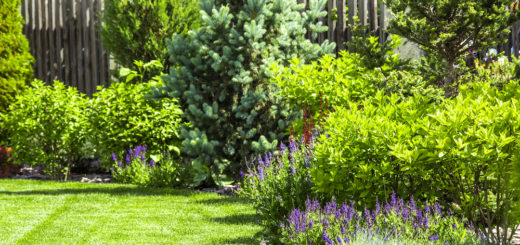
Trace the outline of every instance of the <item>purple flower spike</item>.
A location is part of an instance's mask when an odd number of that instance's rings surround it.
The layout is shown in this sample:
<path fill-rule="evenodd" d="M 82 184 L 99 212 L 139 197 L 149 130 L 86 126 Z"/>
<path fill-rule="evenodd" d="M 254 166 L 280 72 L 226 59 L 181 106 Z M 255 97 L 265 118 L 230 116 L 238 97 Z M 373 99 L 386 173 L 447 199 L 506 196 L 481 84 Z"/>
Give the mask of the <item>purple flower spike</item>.
<path fill-rule="evenodd" d="M 150 161 L 151 168 L 152 167 L 156 166 L 155 165 L 155 163 L 153 159 Z"/>
<path fill-rule="evenodd" d="M 438 240 L 439 238 L 438 234 L 435 234 L 431 236 L 430 235 L 429 240 L 434 241 Z"/>
<path fill-rule="evenodd" d="M 119 161 L 117 162 L 118 166 L 119 167 L 123 166 L 122 165 L 121 161 Z"/>
<path fill-rule="evenodd" d="M 328 236 L 326 232 L 324 231 L 322 235 L 322 237 L 324 241 L 325 245 L 326 244 L 332 245 L 333 243 L 333 242 Z"/>
<path fill-rule="evenodd" d="M 243 171 L 240 171 L 239 175 L 240 173 L 240 178 L 243 178 L 244 176 L 244 175 Z"/>
<path fill-rule="evenodd" d="M 310 220 L 308 224 L 309 228 L 311 228 L 313 227 L 313 224 L 312 219 L 311 222 Z"/>
<path fill-rule="evenodd" d="M 114 152 L 113 154 L 112 152 L 111 156 L 113 160 L 113 161 L 117 162 L 117 158 Z"/>
<path fill-rule="evenodd" d="M 441 211 L 441 207 L 439 203 L 437 202 L 435 202 L 433 206 L 434 210 L 438 216 L 439 214 L 440 216 L 442 209 Z"/>
<path fill-rule="evenodd" d="M 264 180 L 264 176 L 263 167 L 262 169 L 259 165 L 258 169 L 258 173 L 260 181 L 263 181 Z"/>
<path fill-rule="evenodd" d="M 342 240 L 338 235 L 336 239 L 337 240 L 340 245 L 342 242 Z"/>
<path fill-rule="evenodd" d="M 125 157 L 125 161 L 127 165 L 131 165 L 131 158 L 130 154 L 127 154 Z"/>

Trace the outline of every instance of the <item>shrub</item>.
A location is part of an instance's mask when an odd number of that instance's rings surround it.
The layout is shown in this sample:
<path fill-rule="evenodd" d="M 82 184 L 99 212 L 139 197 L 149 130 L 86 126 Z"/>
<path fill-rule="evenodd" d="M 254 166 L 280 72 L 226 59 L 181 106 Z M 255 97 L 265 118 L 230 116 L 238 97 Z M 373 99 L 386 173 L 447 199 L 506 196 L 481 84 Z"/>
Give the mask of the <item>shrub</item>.
<path fill-rule="evenodd" d="M 406 204 L 402 199 L 397 199 L 394 192 L 392 198 L 382 206 L 377 202 L 373 210 L 365 209 L 361 211 L 355 208 L 353 202 L 340 205 L 333 201 L 321 208 L 317 201 L 307 200 L 305 209 L 293 209 L 282 225 L 284 241 L 291 244 L 385 244 L 391 243 L 398 244 L 479 244 L 481 240 L 472 231 L 465 227 L 464 223 L 450 213 L 443 213 L 439 203 L 427 204 L 423 208 L 419 208 L 412 197 Z"/>
<path fill-rule="evenodd" d="M 0 6 L 0 38 L 0 114 L 7 112 L 9 106 L 15 99 L 16 95 L 21 93 L 26 85 L 30 80 L 32 76 L 32 68 L 31 64 L 34 60 L 29 51 L 29 46 L 26 37 L 22 34 L 23 20 L 19 10 L 21 1 L 17 0 L 4 0 Z"/>
<path fill-rule="evenodd" d="M 94 147 L 105 163 L 109 163 L 111 152 L 121 156 L 126 150 L 145 144 L 151 154 L 159 154 L 163 152 L 171 151 L 180 154 L 180 144 L 178 132 L 178 128 L 181 124 L 181 118 L 182 112 L 177 104 L 176 99 L 165 98 L 158 100 L 149 99 L 145 97 L 150 91 L 150 87 L 161 84 L 160 78 L 156 77 L 148 81 L 142 80 L 148 69 L 152 69 L 158 65 L 156 60 L 148 63 L 136 62 L 136 67 L 140 70 L 121 69 L 121 83 L 114 82 L 107 88 L 103 88 L 94 94 L 88 110 L 91 136 Z"/>
<path fill-rule="evenodd" d="M 509 27 L 518 20 L 518 13 L 509 8 L 511 0 L 492 0 L 488 1 L 472 0 L 467 1 L 451 0 L 436 0 L 432 1 L 414 0 L 385 0 L 386 5 L 395 16 L 389 23 L 389 31 L 418 44 L 424 50 L 442 64 L 441 71 L 445 76 L 441 84 L 448 86 L 455 82 L 460 74 L 455 65 L 471 51 L 478 51 L 485 50 L 507 40 L 505 36 L 508 32 Z"/>
<path fill-rule="evenodd" d="M 231 5 L 236 12 L 231 12 L 229 6 L 215 6 L 210 0 L 205 0 L 201 5 L 202 27 L 195 31 L 189 32 L 186 38 L 176 34 L 169 44 L 170 60 L 179 68 L 170 70 L 170 75 L 164 78 L 166 84 L 155 91 L 156 96 L 178 97 L 184 112 L 185 119 L 190 122 L 190 126 L 183 129 L 181 133 L 183 140 L 183 152 L 194 159 L 200 165 L 204 165 L 206 170 L 206 184 L 213 185 L 220 180 L 224 171 L 228 174 L 237 174 L 240 161 L 255 153 L 266 152 L 275 148 L 280 140 L 285 136 L 283 132 L 297 115 L 289 108 L 273 93 L 278 89 L 269 82 L 271 75 L 268 69 L 270 63 L 276 61 L 284 65 L 293 57 L 300 57 L 307 61 L 311 61 L 332 50 L 333 45 L 326 42 L 322 45 L 313 44 L 305 38 L 306 31 L 313 31 L 313 35 L 326 29 L 316 20 L 324 15 L 324 1 L 309 1 L 310 10 L 299 12 L 303 6 L 289 0 L 251 0 L 239 8 L 235 5 Z M 229 3 L 233 1 L 223 1 Z"/>
<path fill-rule="evenodd" d="M 170 155 L 155 156 L 156 160 L 153 160 L 152 157 L 147 154 L 147 150 L 145 146 L 138 146 L 134 149 L 129 149 L 125 156 L 124 161 L 115 154 L 112 154 L 113 166 L 111 169 L 114 179 L 117 182 L 144 186 L 167 187 L 178 187 L 184 185 L 190 181 L 190 175 L 189 168 L 182 164 L 177 157 L 173 157 Z"/>
<path fill-rule="evenodd" d="M 412 140 L 421 129 L 417 124 L 427 115 L 434 111 L 429 98 L 418 96 L 402 99 L 396 93 L 386 97 L 380 90 L 373 97 L 357 103 L 351 102 L 348 107 L 337 107 L 335 112 L 330 114 L 328 120 L 323 123 L 324 131 L 328 133 L 329 137 L 321 136 L 320 143 L 316 145 L 315 154 L 317 161 L 311 168 L 312 180 L 318 192 L 325 193 L 330 197 L 335 196 L 340 200 L 356 200 L 362 203 L 375 204 L 377 199 L 382 200 L 395 190 L 401 196 L 409 196 L 414 195 L 419 198 L 436 196 L 436 190 L 428 177 L 432 174 L 425 170 L 423 165 L 404 162 L 394 155 L 393 149 Z M 418 152 L 412 157 L 419 162 L 423 156 Z"/>
<path fill-rule="evenodd" d="M 380 69 L 370 70 L 363 65 L 359 54 L 343 51 L 337 59 L 326 55 L 317 62 L 310 64 L 304 64 L 300 59 L 293 59 L 288 67 L 275 66 L 271 68 L 278 73 L 272 80 L 280 89 L 280 94 L 289 105 L 301 108 L 305 105 L 312 108 L 314 113 L 321 111 L 324 101 L 330 106 L 339 106 L 348 107 L 350 102 L 361 101 L 372 97 L 379 91 L 389 94 L 396 94 L 402 97 L 408 97 L 416 94 L 425 96 L 434 100 L 439 100 L 443 94 L 442 90 L 430 85 L 427 81 L 420 76 L 407 71 L 391 70 L 384 71 Z"/>
<path fill-rule="evenodd" d="M 507 232 L 496 235 L 488 231 L 499 228 L 503 231 L 515 230 L 520 221 L 518 217 L 520 190 L 517 177 L 520 173 L 518 161 L 520 115 L 517 108 L 520 85 L 514 81 L 503 85 L 501 90 L 487 83 L 473 83 L 469 86 L 461 86 L 461 94 L 453 100 L 448 99 L 437 105 L 431 104 L 421 96 L 413 96 L 397 104 L 399 97 L 378 95 L 362 102 L 361 110 L 338 108 L 323 125 L 330 137 L 322 140 L 316 147 L 315 154 L 318 163 L 311 166 L 312 182 L 316 184 L 315 189 L 319 192 L 337 196 L 341 201 L 350 199 L 374 204 L 374 199 L 384 197 L 393 189 L 401 195 L 413 195 L 423 200 L 428 197 L 436 198 L 445 203 L 452 203 L 459 207 L 460 212 L 485 235 L 488 241 L 501 242 L 510 240 Z M 350 108 L 356 108 L 358 104 L 351 103 Z"/>
<path fill-rule="evenodd" d="M 134 60 L 142 60 L 146 62 L 153 60 L 158 60 L 163 64 L 167 64 L 164 68 L 169 69 L 168 56 L 164 39 L 171 38 L 173 34 L 178 33 L 186 34 L 188 30 L 199 27 L 199 10 L 197 6 L 198 0 L 106 0 L 104 3 L 104 10 L 102 18 L 103 25 L 100 31 L 104 45 L 114 58 L 116 63 L 124 67 L 132 68 Z"/>
<path fill-rule="evenodd" d="M 13 159 L 16 164 L 25 163 L 32 166 L 44 163 L 46 173 L 58 178 L 67 179 L 70 169 L 83 155 L 82 148 L 85 142 L 85 136 L 87 125 L 85 114 L 85 108 L 88 101 L 74 87 L 68 87 L 56 80 L 52 86 L 48 86 L 40 81 L 34 81 L 24 94 L 17 97 L 16 101 L 11 105 L 11 111 L 1 117 L 4 121 L 2 126 L 6 131 L 8 136 L 8 143 L 13 149 Z"/>

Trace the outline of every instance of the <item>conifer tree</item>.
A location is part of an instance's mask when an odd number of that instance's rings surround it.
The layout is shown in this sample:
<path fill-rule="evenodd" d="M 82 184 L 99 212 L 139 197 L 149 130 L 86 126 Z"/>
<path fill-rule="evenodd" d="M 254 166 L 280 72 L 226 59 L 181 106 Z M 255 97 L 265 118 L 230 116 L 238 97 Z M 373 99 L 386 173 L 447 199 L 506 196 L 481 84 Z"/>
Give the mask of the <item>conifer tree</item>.
<path fill-rule="evenodd" d="M 389 23 L 389 31 L 404 37 L 417 44 L 436 60 L 444 62 L 444 72 L 449 77 L 444 81 L 447 86 L 454 82 L 457 76 L 455 68 L 457 61 L 474 51 L 483 51 L 507 40 L 508 29 L 518 18 L 515 12 L 516 4 L 509 0 L 427 0 L 384 0 L 386 4 L 395 16 Z"/>
<path fill-rule="evenodd" d="M 205 179 L 211 184 L 218 180 L 224 168 L 236 174 L 241 162 L 253 154 L 275 149 L 280 139 L 284 137 L 284 132 L 299 113 L 285 105 L 280 97 L 275 94 L 277 87 L 268 80 L 272 77 L 269 67 L 271 63 L 287 64 L 294 57 L 299 57 L 307 61 L 312 61 L 333 50 L 334 43 L 313 44 L 304 37 L 309 30 L 314 35 L 327 29 L 317 20 L 326 14 L 323 10 L 326 0 L 309 1 L 309 10 L 301 11 L 304 6 L 293 0 L 248 0 L 241 5 L 239 0 L 219 0 L 220 6 L 210 0 L 205 0 L 200 4 L 202 23 L 201 27 L 195 31 L 190 31 L 186 37 L 175 34 L 173 40 L 167 41 L 170 60 L 176 67 L 170 69 L 169 75 L 163 78 L 165 86 L 154 90 L 154 95 L 158 97 L 163 96 L 178 97 L 186 119 L 191 125 L 181 130 L 183 141 L 183 152 L 195 159 L 193 164 L 199 171 L 197 179 L 201 181 Z"/>

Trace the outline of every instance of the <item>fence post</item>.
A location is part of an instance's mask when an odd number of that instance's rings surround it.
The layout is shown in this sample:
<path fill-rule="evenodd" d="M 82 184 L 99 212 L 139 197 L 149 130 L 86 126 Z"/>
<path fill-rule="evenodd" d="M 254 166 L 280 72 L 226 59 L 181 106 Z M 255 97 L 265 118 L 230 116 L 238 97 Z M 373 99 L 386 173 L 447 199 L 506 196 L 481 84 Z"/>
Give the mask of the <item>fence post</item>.
<path fill-rule="evenodd" d="M 356 15 L 357 11 L 357 0 L 349 0 L 348 9 L 348 24 L 350 25 L 354 25 L 354 16 Z M 348 28 L 347 33 L 347 40 L 348 42 L 352 41 L 352 36 L 353 34 L 351 28 Z"/>
<path fill-rule="evenodd" d="M 346 6 L 345 1 L 347 0 L 336 0 L 337 2 L 337 26 L 336 30 L 337 40 L 337 50 L 338 52 L 344 49 L 345 44 L 346 18 Z"/>

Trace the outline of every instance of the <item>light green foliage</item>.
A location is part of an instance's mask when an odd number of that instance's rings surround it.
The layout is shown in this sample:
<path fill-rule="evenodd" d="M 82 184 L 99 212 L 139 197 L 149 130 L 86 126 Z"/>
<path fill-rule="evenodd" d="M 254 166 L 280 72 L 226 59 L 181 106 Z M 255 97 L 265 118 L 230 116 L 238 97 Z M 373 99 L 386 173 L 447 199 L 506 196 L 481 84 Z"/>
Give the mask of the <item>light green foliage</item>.
<path fill-rule="evenodd" d="M 407 71 L 389 70 L 385 71 L 379 68 L 372 70 L 365 68 L 359 54 L 343 51 L 337 59 L 330 56 L 325 56 L 318 61 L 311 64 L 304 64 L 300 59 L 293 59 L 288 67 L 275 66 L 271 67 L 278 74 L 271 80 L 280 87 L 280 93 L 287 103 L 300 108 L 304 105 L 311 106 L 314 112 L 321 110 L 325 100 L 329 106 L 341 106 L 346 107 L 352 102 L 365 100 L 375 95 L 379 90 L 387 94 L 397 94 L 403 97 L 419 94 L 434 99 L 440 99 L 442 92 L 432 86 L 420 76 Z"/>
<path fill-rule="evenodd" d="M 517 212 L 520 201 L 520 190 L 517 176 L 520 171 L 518 162 L 520 145 L 520 115 L 518 106 L 520 91 L 518 82 L 503 83 L 502 91 L 486 82 L 471 83 L 466 86 L 461 86 L 461 94 L 452 100 L 445 100 L 439 104 L 431 104 L 421 96 L 414 96 L 397 103 L 399 98 L 395 96 L 387 97 L 379 93 L 371 99 L 361 102 L 364 107 L 359 111 L 342 108 L 338 108 L 324 125 L 330 137 L 321 137 L 322 144 L 316 146 L 316 156 L 318 164 L 312 166 L 311 175 L 317 191 L 333 195 L 343 199 L 370 201 L 377 197 L 382 198 L 394 189 L 400 195 L 413 195 L 419 198 L 437 198 L 445 202 L 453 202 L 463 215 L 480 228 L 493 242 L 508 240 L 503 234 L 497 237 L 486 231 L 499 227 L 504 230 L 514 228 L 520 220 Z M 356 104 L 352 104 L 349 108 L 356 108 Z"/>
<path fill-rule="evenodd" d="M 176 99 L 168 98 L 157 100 L 146 98 L 151 86 L 160 86 L 162 82 L 158 76 L 148 81 L 143 80 L 149 70 L 157 68 L 158 64 L 155 60 L 149 63 L 135 62 L 138 71 L 127 69 L 121 69 L 121 82 L 114 82 L 107 88 L 103 88 L 94 94 L 88 112 L 88 119 L 90 124 L 91 140 L 97 152 L 107 164 L 112 152 L 119 156 L 129 149 L 144 144 L 152 155 L 170 151 L 180 154 L 180 145 L 178 128 L 181 124 L 182 111 L 179 107 Z"/>
<path fill-rule="evenodd" d="M 278 88 L 268 81 L 272 75 L 269 71 L 269 64 L 276 61 L 283 65 L 295 56 L 310 62 L 331 51 L 334 45 L 327 42 L 321 45 L 313 44 L 304 37 L 308 30 L 315 34 L 327 29 L 316 20 L 324 15 L 324 1 L 309 1 L 310 10 L 299 12 L 303 6 L 292 0 L 249 0 L 244 5 L 216 6 L 212 1 L 206 0 L 201 3 L 202 27 L 195 31 L 190 31 L 186 37 L 175 35 L 168 45 L 171 60 L 176 66 L 164 80 L 165 85 L 154 91 L 157 97 L 165 96 L 178 98 L 183 109 L 185 119 L 190 122 L 191 127 L 182 129 L 183 152 L 195 159 L 195 164 L 201 169 L 198 179 L 207 179 L 210 185 L 219 180 L 219 176 L 225 168 L 236 174 L 240 162 L 255 152 L 264 152 L 276 148 L 278 140 L 284 137 L 283 131 L 297 115 L 275 93 Z"/>
<path fill-rule="evenodd" d="M 500 227 L 504 232 L 520 224 L 520 217 L 511 212 L 519 207 L 520 199 L 520 186 L 512 177 L 520 172 L 519 164 L 520 150 L 520 110 L 519 105 L 520 87 L 516 81 L 504 85 L 502 90 L 493 87 L 488 83 L 473 83 L 461 87 L 460 95 L 453 100 L 446 101 L 438 107 L 436 113 L 429 116 L 420 140 L 408 142 L 408 146 L 398 149 L 394 148 L 394 154 L 403 160 L 412 155 L 420 154 L 424 156 L 423 164 L 426 168 L 434 170 L 431 176 L 448 197 L 460 206 L 464 214 L 469 220 L 478 222 L 480 230 L 493 242 L 498 243 L 508 240 L 507 235 L 500 234 L 495 237 L 489 230 Z"/>
<path fill-rule="evenodd" d="M 328 134 L 328 138 L 322 135 L 315 151 L 317 163 L 311 167 L 312 180 L 317 191 L 336 197 L 340 200 L 354 200 L 370 204 L 375 204 L 377 199 L 383 200 L 394 191 L 401 196 L 413 196 L 421 198 L 437 190 L 432 187 L 428 177 L 431 173 L 421 165 L 404 162 L 393 154 L 393 149 L 410 141 L 421 129 L 417 124 L 420 120 L 433 111 L 430 99 L 420 96 L 408 98 L 402 101 L 396 94 L 385 96 L 381 90 L 371 98 L 357 103 L 351 102 L 349 107 L 337 107 L 335 112 L 331 114 L 328 119 L 323 125 L 324 129 Z M 419 153 L 409 157 L 415 163 L 424 157 Z"/>
<path fill-rule="evenodd" d="M 430 55 L 443 62 L 442 71 L 446 76 L 444 80 L 445 86 L 455 82 L 459 73 L 453 67 L 459 60 L 467 56 L 471 50 L 476 51 L 487 49 L 505 41 L 505 36 L 508 32 L 507 28 L 518 19 L 518 11 L 512 13 L 510 8 L 511 0 L 491 0 L 487 1 L 475 0 L 462 1 L 458 0 L 434 0 L 430 1 L 416 0 L 385 0 L 384 2 L 395 16 L 389 23 L 389 31 L 416 43 Z"/>
<path fill-rule="evenodd" d="M 86 116 L 84 112 L 87 105 L 87 99 L 74 88 L 66 86 L 59 81 L 55 81 L 53 86 L 47 86 L 43 82 L 35 80 L 23 95 L 17 97 L 16 101 L 10 107 L 11 111 L 1 117 L 4 121 L 2 125 L 8 135 L 7 144 L 13 148 L 13 160 L 18 164 L 26 163 L 31 166 L 44 164 L 46 172 L 56 178 L 67 178 L 70 169 L 83 155 L 82 151 L 85 141 L 87 123 Z"/>
<path fill-rule="evenodd" d="M 198 0 L 104 0 L 103 25 L 101 29 L 102 40 L 104 45 L 114 58 L 116 63 L 124 67 L 132 67 L 134 60 L 142 60 L 146 62 L 153 60 L 158 60 L 165 65 L 165 70 L 169 69 L 168 57 L 165 40 L 167 38 L 171 38 L 174 33 L 179 33 L 186 34 L 187 31 L 198 27 L 200 22 L 199 17 Z"/>
<path fill-rule="evenodd" d="M 9 106 L 15 99 L 16 95 L 21 93 L 24 89 L 26 84 L 31 80 L 32 74 L 32 68 L 31 64 L 34 60 L 29 51 L 29 47 L 27 39 L 22 33 L 23 19 L 19 11 L 21 1 L 17 0 L 2 0 L 2 4 L 0 4 L 0 92 L 0 114 L 6 112 Z"/>

